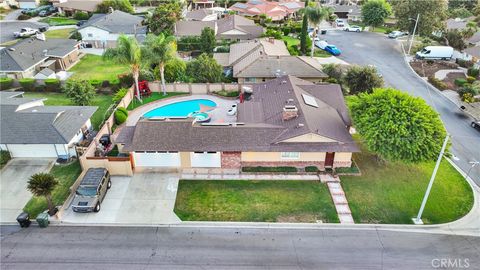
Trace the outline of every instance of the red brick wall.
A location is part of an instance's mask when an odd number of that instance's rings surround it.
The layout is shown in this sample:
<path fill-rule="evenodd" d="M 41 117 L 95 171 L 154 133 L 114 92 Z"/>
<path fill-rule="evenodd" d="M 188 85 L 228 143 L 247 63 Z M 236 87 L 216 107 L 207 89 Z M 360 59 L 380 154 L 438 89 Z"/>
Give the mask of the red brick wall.
<path fill-rule="evenodd" d="M 225 169 L 240 169 L 242 165 L 241 164 L 241 152 L 222 152 L 221 155 L 221 167 Z"/>
<path fill-rule="evenodd" d="M 339 167 L 351 167 L 352 163 L 352 161 L 334 161 L 333 166 L 334 168 Z"/>

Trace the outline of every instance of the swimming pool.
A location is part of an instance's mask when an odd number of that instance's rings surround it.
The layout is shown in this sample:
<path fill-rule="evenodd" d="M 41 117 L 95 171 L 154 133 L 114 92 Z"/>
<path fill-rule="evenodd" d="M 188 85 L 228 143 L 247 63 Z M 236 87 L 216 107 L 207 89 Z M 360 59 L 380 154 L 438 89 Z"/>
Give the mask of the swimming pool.
<path fill-rule="evenodd" d="M 190 113 L 197 112 L 201 112 L 210 111 L 214 109 L 217 105 L 216 103 L 210 100 L 206 99 L 196 99 L 190 100 L 177 102 L 162 106 L 147 112 L 143 116 L 147 118 L 156 117 L 188 117 Z"/>

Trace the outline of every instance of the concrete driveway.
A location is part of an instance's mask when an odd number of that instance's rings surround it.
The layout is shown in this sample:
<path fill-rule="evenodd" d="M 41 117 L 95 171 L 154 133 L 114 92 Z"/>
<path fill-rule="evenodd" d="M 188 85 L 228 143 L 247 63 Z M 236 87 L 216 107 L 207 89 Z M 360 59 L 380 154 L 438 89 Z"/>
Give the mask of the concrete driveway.
<path fill-rule="evenodd" d="M 129 224 L 169 224 L 182 222 L 173 211 L 176 197 L 179 178 L 177 174 L 151 173 L 137 173 L 132 177 L 128 177 L 112 176 L 112 186 L 101 205 L 101 210 L 97 213 L 76 213 L 72 211 L 70 206 L 61 217 L 61 221 L 67 223 L 97 224 L 106 223 Z"/>
<path fill-rule="evenodd" d="M 47 26 L 49 25 L 45 23 L 26 21 L 1 21 L 0 24 L 0 44 L 5 43 L 11 41 L 15 39 L 13 35 L 14 31 L 20 31 L 21 28 L 38 28 L 43 26 Z"/>
<path fill-rule="evenodd" d="M 23 208 L 33 195 L 26 189 L 28 180 L 31 175 L 41 172 L 48 172 L 53 165 L 54 160 L 50 159 L 14 159 L 1 171 L 0 184 L 0 222 L 5 223 L 12 222 L 16 222 L 16 217 L 21 213 Z"/>

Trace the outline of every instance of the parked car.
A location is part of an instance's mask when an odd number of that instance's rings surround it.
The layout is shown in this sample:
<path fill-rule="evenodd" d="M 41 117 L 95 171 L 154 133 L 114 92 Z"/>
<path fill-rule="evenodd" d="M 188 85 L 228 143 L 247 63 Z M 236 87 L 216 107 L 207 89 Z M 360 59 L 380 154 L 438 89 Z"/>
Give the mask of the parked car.
<path fill-rule="evenodd" d="M 397 31 L 393 31 L 387 35 L 389 36 L 387 37 L 392 38 L 396 38 L 401 37 L 409 34 L 407 32 Z"/>
<path fill-rule="evenodd" d="M 445 60 L 450 59 L 452 58 L 454 49 L 452 47 L 446 46 L 427 46 L 420 51 L 416 53 L 416 58 L 419 59 L 440 59 Z"/>
<path fill-rule="evenodd" d="M 321 49 L 325 49 L 325 47 L 329 45 L 325 40 L 319 40 L 314 42 L 315 46 Z"/>
<path fill-rule="evenodd" d="M 472 127 L 478 131 L 480 131 L 480 121 L 474 121 L 472 122 L 471 123 L 471 127 Z"/>
<path fill-rule="evenodd" d="M 41 32 L 46 32 L 49 28 L 49 26 L 47 25 L 43 26 L 41 26 L 37 29 Z"/>
<path fill-rule="evenodd" d="M 78 21 L 76 25 L 79 27 L 83 25 L 88 21 L 86 20 L 81 20 L 79 21 Z"/>
<path fill-rule="evenodd" d="M 342 29 L 345 31 L 350 32 L 361 32 L 362 30 L 363 29 L 359 26 L 355 25 L 348 25 Z"/>
<path fill-rule="evenodd" d="M 37 29 L 29 28 L 22 28 L 20 31 L 16 32 L 13 33 L 14 37 L 29 37 L 38 33 L 40 33 L 41 32 Z"/>
<path fill-rule="evenodd" d="M 325 46 L 324 50 L 333 55 L 336 56 L 340 55 L 341 53 L 340 49 L 339 49 L 334 45 L 328 44 L 330 45 Z"/>
<path fill-rule="evenodd" d="M 29 12 L 34 10 L 34 8 L 26 8 L 21 10 L 21 14 L 28 14 Z"/>
<path fill-rule="evenodd" d="M 45 17 L 51 15 L 53 12 L 48 9 L 46 10 L 44 10 L 40 11 L 38 15 L 41 17 Z"/>
<path fill-rule="evenodd" d="M 336 19 L 335 22 L 336 26 L 339 27 L 343 27 L 345 26 L 345 22 L 341 19 Z"/>
<path fill-rule="evenodd" d="M 86 173 L 81 181 L 79 186 L 75 192 L 75 196 L 72 202 L 72 210 L 75 212 L 99 212 L 103 201 L 105 197 L 108 190 L 112 185 L 109 173 L 107 169 L 103 168 L 90 168 Z"/>

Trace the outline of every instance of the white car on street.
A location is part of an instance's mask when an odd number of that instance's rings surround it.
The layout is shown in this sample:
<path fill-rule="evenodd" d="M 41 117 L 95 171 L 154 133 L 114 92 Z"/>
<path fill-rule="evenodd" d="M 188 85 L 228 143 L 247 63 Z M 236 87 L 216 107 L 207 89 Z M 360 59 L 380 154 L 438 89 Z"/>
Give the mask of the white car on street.
<path fill-rule="evenodd" d="M 349 32 L 361 32 L 362 30 L 363 29 L 359 26 L 355 25 L 348 25 L 344 27 L 343 30 Z"/>
<path fill-rule="evenodd" d="M 335 22 L 336 26 L 339 27 L 343 27 L 345 26 L 345 22 L 341 19 L 336 19 Z"/>
<path fill-rule="evenodd" d="M 27 28 L 22 28 L 19 32 L 15 32 L 13 33 L 14 37 L 29 37 L 36 34 L 40 33 L 41 32 L 37 29 Z"/>
<path fill-rule="evenodd" d="M 329 45 L 327 42 L 328 41 L 322 40 L 315 40 L 315 46 L 323 50 L 324 48 L 325 50 L 325 47 Z"/>

